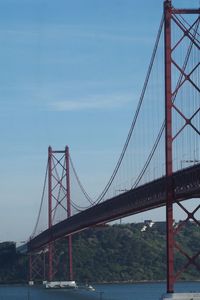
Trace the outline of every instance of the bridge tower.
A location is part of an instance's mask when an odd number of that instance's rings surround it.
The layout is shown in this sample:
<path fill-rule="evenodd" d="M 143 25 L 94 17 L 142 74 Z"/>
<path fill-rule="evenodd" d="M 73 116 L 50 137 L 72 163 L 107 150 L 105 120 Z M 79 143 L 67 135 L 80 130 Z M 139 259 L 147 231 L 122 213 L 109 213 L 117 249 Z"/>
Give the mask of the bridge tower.
<path fill-rule="evenodd" d="M 45 282 L 46 278 L 46 262 L 47 248 L 45 247 L 41 248 L 36 251 L 29 253 L 28 257 L 29 259 L 29 273 L 28 275 L 29 285 L 33 285 L 35 282 L 42 283 L 40 282 Z"/>
<path fill-rule="evenodd" d="M 70 183 L 70 178 L 69 149 L 67 145 L 64 151 L 60 150 L 52 150 L 51 146 L 49 146 L 48 151 L 48 228 L 51 229 L 51 227 L 60 221 L 59 217 L 63 218 L 63 212 L 65 217 L 69 218 L 71 215 Z M 57 241 L 48 243 L 48 281 L 54 281 L 57 273 L 60 266 L 60 258 L 61 254 L 57 252 Z M 67 279 L 69 281 L 73 281 L 73 273 L 72 250 L 72 236 L 70 235 L 61 240 L 68 241 L 68 263 L 63 264 L 68 266 L 68 273 L 65 269 L 62 273 L 66 273 Z"/>
<path fill-rule="evenodd" d="M 199 105 L 189 117 L 187 112 L 180 106 L 177 106 L 175 100 L 176 96 L 187 84 L 191 85 L 193 89 L 196 93 L 200 93 L 200 89 L 194 80 L 195 74 L 199 66 L 199 62 L 193 64 L 189 71 L 187 64 L 190 57 L 192 48 L 196 48 L 197 52 L 200 50 L 200 45 L 197 32 L 200 20 L 199 17 L 200 9 L 177 9 L 172 6 L 172 0 L 164 0 L 164 27 L 165 61 L 165 144 L 166 172 L 166 194 L 167 198 L 166 207 L 167 233 L 167 293 L 174 293 L 174 283 L 179 278 L 183 271 L 191 265 L 193 265 L 198 269 L 200 269 L 197 260 L 200 252 L 193 254 L 187 253 L 176 240 L 176 236 L 180 233 L 181 228 L 190 220 L 200 226 L 200 222 L 196 219 L 195 214 L 200 207 L 199 205 L 191 212 L 180 202 L 175 203 L 186 213 L 187 216 L 185 220 L 179 223 L 178 227 L 174 230 L 173 223 L 173 203 L 174 201 L 173 192 L 174 194 L 172 177 L 173 171 L 173 145 L 176 140 L 188 126 L 196 134 L 200 137 L 200 130 L 193 121 L 200 109 Z M 174 265 L 175 251 L 184 256 L 187 262 L 180 270 L 176 271 L 174 269 Z M 189 46 L 187 50 L 184 54 L 184 58 L 183 63 L 176 59 L 176 55 L 174 55 L 178 48 L 182 46 L 187 41 Z M 182 118 L 183 124 L 175 134 L 173 128 L 173 112 L 177 113 Z M 191 15 L 194 19 L 191 26 L 187 26 L 184 24 L 182 16 Z M 181 32 L 175 43 L 172 43 L 172 26 Z M 180 79 L 174 87 L 174 71 L 178 73 Z"/>
<path fill-rule="evenodd" d="M 57 281 L 73 281 L 73 271 L 72 248 L 72 235 L 63 238 L 58 241 L 50 241 L 47 246 L 46 244 L 34 251 L 29 253 L 29 284 L 33 284 L 35 282 L 46 282 L 48 278 L 48 282 Z M 70 181 L 70 158 L 68 145 L 64 150 L 52 150 L 51 146 L 48 147 L 48 165 L 47 169 L 48 173 L 48 229 L 52 230 L 51 227 L 62 220 L 70 217 L 71 215 Z M 68 243 L 68 249 L 65 249 Z M 62 248 L 61 253 L 60 252 L 61 246 Z"/>

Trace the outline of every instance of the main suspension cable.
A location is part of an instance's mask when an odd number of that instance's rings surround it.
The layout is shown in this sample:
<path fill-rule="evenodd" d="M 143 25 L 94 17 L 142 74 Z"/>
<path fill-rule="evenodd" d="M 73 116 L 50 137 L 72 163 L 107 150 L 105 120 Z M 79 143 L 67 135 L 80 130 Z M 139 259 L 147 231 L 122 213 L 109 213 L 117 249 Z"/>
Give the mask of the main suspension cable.
<path fill-rule="evenodd" d="M 132 186 L 132 189 L 137 187 L 149 165 L 154 154 L 156 150 L 162 135 L 165 127 L 165 121 L 164 121 L 161 127 L 155 142 L 149 155 L 141 172 L 140 173 Z M 175 90 L 176 91 L 174 95 L 172 100 L 174 104 L 178 92 L 178 88 L 180 85 L 184 76 L 183 74 L 185 72 L 189 59 L 192 49 L 193 45 L 193 41 L 191 41 L 188 49 L 187 52 L 184 63 L 183 64 L 183 73 L 181 73 L 178 80 Z M 194 39 L 196 35 L 197 34 L 200 22 L 200 18 L 196 24 L 196 28 L 194 30 Z"/>
<path fill-rule="evenodd" d="M 46 185 L 48 170 L 49 161 L 48 159 L 45 173 L 45 178 L 43 186 L 42 195 L 40 203 L 39 213 L 38 214 L 36 223 L 32 234 L 31 235 L 32 238 L 35 234 L 37 229 L 37 225 L 38 227 L 41 212 L 44 200 L 44 197 Z"/>
<path fill-rule="evenodd" d="M 161 19 L 161 20 L 154 47 L 152 55 L 150 62 L 145 80 L 141 94 L 137 107 L 131 126 L 128 135 L 121 153 L 118 161 L 110 178 L 107 184 L 104 189 L 98 197 L 94 203 L 95 204 L 99 204 L 109 189 L 118 171 L 123 159 L 128 146 L 138 117 L 143 101 L 144 97 L 147 87 L 152 69 L 154 62 L 156 54 L 160 39 L 164 22 L 164 14 Z"/>
<path fill-rule="evenodd" d="M 88 194 L 84 188 L 79 178 L 73 163 L 70 155 L 69 160 L 70 158 L 70 163 L 76 179 L 79 186 L 81 190 L 86 198 L 90 203 L 90 204 L 94 204 L 94 202 L 90 196 Z"/>

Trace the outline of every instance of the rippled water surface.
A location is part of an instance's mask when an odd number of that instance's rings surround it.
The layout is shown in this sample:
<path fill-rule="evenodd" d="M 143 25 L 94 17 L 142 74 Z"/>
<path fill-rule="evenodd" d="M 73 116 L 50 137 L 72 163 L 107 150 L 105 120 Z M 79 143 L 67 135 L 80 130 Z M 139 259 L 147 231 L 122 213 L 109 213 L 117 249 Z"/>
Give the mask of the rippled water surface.
<path fill-rule="evenodd" d="M 165 291 L 165 283 L 140 283 L 138 284 L 114 284 L 94 285 L 96 291 L 88 291 L 79 289 L 75 290 L 47 290 L 41 287 L 15 286 L 0 286 L 0 300 L 41 300 L 63 300 L 61 299 L 70 300 L 90 300 L 94 299 L 99 300 L 158 300 Z M 176 286 L 176 292 L 200 292 L 200 282 L 188 282 L 186 283 L 178 283 Z"/>

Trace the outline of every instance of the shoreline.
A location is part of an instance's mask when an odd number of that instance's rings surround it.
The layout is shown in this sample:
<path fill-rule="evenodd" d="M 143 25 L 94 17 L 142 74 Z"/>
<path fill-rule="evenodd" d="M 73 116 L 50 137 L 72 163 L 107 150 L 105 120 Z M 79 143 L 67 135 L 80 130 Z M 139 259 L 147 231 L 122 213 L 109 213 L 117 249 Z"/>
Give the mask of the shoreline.
<path fill-rule="evenodd" d="M 168 281 L 164 280 L 139 280 L 137 281 L 120 281 L 104 282 L 91 282 L 91 284 L 96 284 L 100 285 L 107 284 L 143 284 L 147 283 L 148 284 L 153 283 L 151 284 L 156 283 L 154 284 L 159 283 L 165 283 Z M 175 282 L 178 283 L 182 283 L 186 282 L 184 283 L 195 282 L 200 282 L 200 279 L 195 279 L 197 280 L 179 280 Z"/>
<path fill-rule="evenodd" d="M 149 284 L 166 283 L 166 280 L 141 280 L 139 281 L 120 281 L 102 282 L 90 282 L 90 284 L 95 285 L 105 285 L 110 284 L 108 285 L 123 284 Z M 27 286 L 28 284 L 28 282 L 12 282 L 14 283 L 8 282 L 0 282 L 0 286 Z M 200 279 L 196 279 L 198 280 L 180 280 L 175 283 L 184 283 L 200 282 Z M 36 284 L 32 286 L 40 286 L 43 284 L 41 283 L 35 283 Z M 80 285 L 85 285 L 81 283 L 80 283 Z"/>

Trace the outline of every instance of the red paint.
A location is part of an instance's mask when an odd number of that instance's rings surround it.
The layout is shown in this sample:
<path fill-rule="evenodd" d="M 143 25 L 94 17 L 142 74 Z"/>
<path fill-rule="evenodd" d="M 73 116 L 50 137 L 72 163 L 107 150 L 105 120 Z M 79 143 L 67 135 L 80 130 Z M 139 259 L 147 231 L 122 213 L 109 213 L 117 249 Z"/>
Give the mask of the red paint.
<path fill-rule="evenodd" d="M 67 146 L 65 150 L 66 171 L 66 187 L 67 191 L 66 195 L 67 199 L 67 217 L 70 218 L 71 216 L 71 206 L 70 189 L 70 175 L 69 152 L 69 147 Z M 69 280 L 72 281 L 73 279 L 73 266 L 72 249 L 72 235 L 69 235 L 68 238 L 68 253 L 69 271 Z"/>
<path fill-rule="evenodd" d="M 172 160 L 172 143 L 173 139 L 172 134 L 172 104 L 171 71 L 171 64 L 172 66 L 171 57 L 171 11 L 172 7 L 171 5 L 171 1 L 166 0 L 164 3 L 164 16 L 165 20 L 164 25 L 164 30 L 165 52 L 165 118 L 166 122 L 165 131 L 165 147 L 166 169 L 166 215 L 167 237 L 167 292 L 171 294 L 174 290 L 174 248 L 173 225 L 173 196 L 172 175 L 173 171 Z"/>
<path fill-rule="evenodd" d="M 189 39 L 192 46 L 200 49 L 199 45 L 195 42 L 194 29 L 195 25 L 198 21 L 198 18 L 187 30 L 178 19 L 179 14 L 200 14 L 200 9 L 176 9 L 172 7 L 172 0 L 164 0 L 164 16 L 165 20 L 164 25 L 165 60 L 165 118 L 166 122 L 165 131 L 165 146 L 166 168 L 166 208 L 167 242 L 167 293 L 173 293 L 175 280 L 185 271 L 188 266 L 192 264 L 196 265 L 195 260 L 198 256 L 200 252 L 190 257 L 174 240 L 175 235 L 179 233 L 180 228 L 190 219 L 200 225 L 195 218 L 193 213 L 197 211 L 198 207 L 191 214 L 186 210 L 181 203 L 177 201 L 177 204 L 187 213 L 187 218 L 175 231 L 173 227 L 173 204 L 174 200 L 173 173 L 173 141 L 182 133 L 186 126 L 190 126 L 199 136 L 200 132 L 192 123 L 192 120 L 199 111 L 199 107 L 190 118 L 186 117 L 183 111 L 176 107 L 174 100 L 176 95 L 186 81 L 189 81 L 192 86 L 200 93 L 200 89 L 192 80 L 191 76 L 199 65 L 199 63 L 191 70 L 189 74 L 185 74 L 185 65 L 181 66 L 172 58 L 173 52 L 182 42 L 185 38 Z M 173 137 L 172 130 L 172 110 L 174 109 L 182 118 L 185 122 L 176 134 Z M 175 275 L 174 270 L 174 255 L 175 249 L 187 258 L 187 262 Z M 172 20 L 177 27 L 181 30 L 183 34 L 172 48 L 171 39 L 171 26 Z M 175 91 L 172 91 L 172 80 L 171 76 L 172 72 L 172 65 L 177 69 L 182 77 L 180 84 L 176 87 Z M 187 56 L 191 54 L 185 53 L 185 58 L 187 62 Z"/>
<path fill-rule="evenodd" d="M 49 145 L 48 152 L 48 228 L 51 229 L 52 225 L 52 149 Z M 48 255 L 49 263 L 48 276 L 48 280 L 51 281 L 52 281 L 53 277 L 53 252 L 52 243 L 49 243 L 48 248 L 49 252 Z"/>
<path fill-rule="evenodd" d="M 64 151 L 60 150 L 53 150 L 49 145 L 48 152 L 48 228 L 50 232 L 53 225 L 53 221 L 54 213 L 58 206 L 60 206 L 65 210 L 66 214 L 66 218 L 71 217 L 71 211 L 70 188 L 70 183 L 69 160 L 69 149 L 67 146 Z M 58 268 L 59 260 L 57 259 L 56 246 L 54 243 L 49 243 L 48 247 L 49 249 L 49 253 L 48 257 L 49 261 L 48 278 L 49 281 L 53 281 Z M 69 270 L 69 280 L 73 280 L 72 255 L 72 237 L 70 234 L 68 237 L 68 248 Z M 64 196 L 60 202 L 60 198 L 59 200 L 60 194 L 61 189 L 65 192 Z M 60 191 L 56 195 L 56 187 Z M 66 199 L 65 204 L 61 202 Z M 66 183 L 64 181 L 66 177 Z"/>

